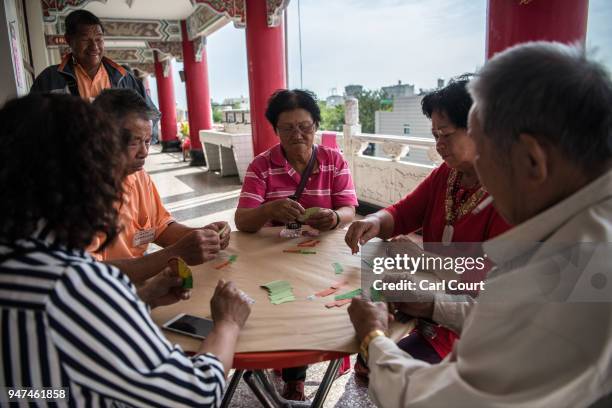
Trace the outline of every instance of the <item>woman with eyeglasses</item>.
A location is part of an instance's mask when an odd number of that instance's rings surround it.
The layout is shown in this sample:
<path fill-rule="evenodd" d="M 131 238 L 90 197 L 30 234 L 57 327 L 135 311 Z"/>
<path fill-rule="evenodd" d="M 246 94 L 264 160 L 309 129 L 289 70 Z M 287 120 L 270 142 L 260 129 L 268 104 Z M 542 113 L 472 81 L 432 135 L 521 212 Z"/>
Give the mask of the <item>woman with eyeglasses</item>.
<path fill-rule="evenodd" d="M 294 223 L 308 208 L 319 207 L 318 211 L 306 220 L 306 224 L 320 231 L 331 230 L 353 221 L 357 200 L 348 164 L 339 151 L 314 144 L 314 137 L 321 119 L 319 107 L 313 93 L 301 90 L 278 90 L 269 99 L 266 116 L 279 138 L 280 143 L 257 156 L 250 164 L 246 173 L 235 217 L 236 226 L 240 231 L 255 232 L 266 226 Z M 305 400 L 304 385 L 307 367 L 303 366 L 283 370 L 282 375 L 285 385 L 282 397 L 292 400 Z M 301 189 L 300 184 L 305 174 L 307 180 Z M 351 366 L 346 360 L 345 370 Z"/>
<path fill-rule="evenodd" d="M 359 252 L 359 246 L 376 237 L 387 239 L 421 230 L 425 249 L 429 243 L 483 242 L 504 232 L 511 227 L 502 219 L 493 206 L 479 205 L 488 198 L 488 193 L 481 185 L 473 164 L 477 157 L 475 145 L 467 131 L 467 120 L 472 101 L 466 87 L 470 77 L 465 75 L 449 82 L 447 86 L 427 94 L 422 100 L 422 111 L 432 121 L 432 133 L 436 141 L 436 149 L 444 162 L 403 199 L 397 203 L 353 223 L 347 231 L 345 241 L 354 253 Z M 434 322 L 437 316 L 432 303 L 426 302 L 395 303 L 394 307 L 410 316 L 426 318 L 431 320 L 420 320 L 415 331 L 400 342 L 400 347 L 416 358 L 433 363 L 440 362 L 452 349 L 452 345 L 458 336 L 453 331 Z M 362 380 L 367 380 L 367 369 L 358 361 L 355 367 L 356 375 Z"/>
<path fill-rule="evenodd" d="M 320 231 L 326 231 L 334 229 L 353 220 L 357 201 L 349 168 L 341 153 L 336 150 L 323 146 L 314 144 L 314 137 L 321 119 L 319 107 L 313 93 L 301 90 L 278 90 L 269 99 L 266 116 L 279 138 L 280 143 L 257 156 L 250 164 L 246 173 L 235 217 L 236 226 L 240 231 L 255 232 L 267 225 L 282 225 L 294 222 L 309 208 L 318 207 L 319 211 L 305 220 L 306 224 Z M 308 169 L 307 181 L 299 197 L 295 197 L 303 175 Z"/>

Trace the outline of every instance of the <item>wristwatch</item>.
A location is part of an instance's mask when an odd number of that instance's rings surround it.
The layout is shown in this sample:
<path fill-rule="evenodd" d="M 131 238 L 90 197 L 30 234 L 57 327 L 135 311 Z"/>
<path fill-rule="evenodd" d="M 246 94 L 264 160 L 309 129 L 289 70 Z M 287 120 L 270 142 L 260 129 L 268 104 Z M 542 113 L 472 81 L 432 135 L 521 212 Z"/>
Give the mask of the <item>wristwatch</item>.
<path fill-rule="evenodd" d="M 377 329 L 370 331 L 364 338 L 361 343 L 360 347 L 360 351 L 365 361 L 367 362 L 368 358 L 368 349 L 369 345 L 374 338 L 381 336 L 387 337 L 387 335 L 384 331 Z"/>
<path fill-rule="evenodd" d="M 339 226 L 340 222 L 340 217 L 337 211 L 333 210 L 332 210 L 336 217 L 336 221 L 335 225 L 331 228 L 332 230 L 337 228 Z"/>

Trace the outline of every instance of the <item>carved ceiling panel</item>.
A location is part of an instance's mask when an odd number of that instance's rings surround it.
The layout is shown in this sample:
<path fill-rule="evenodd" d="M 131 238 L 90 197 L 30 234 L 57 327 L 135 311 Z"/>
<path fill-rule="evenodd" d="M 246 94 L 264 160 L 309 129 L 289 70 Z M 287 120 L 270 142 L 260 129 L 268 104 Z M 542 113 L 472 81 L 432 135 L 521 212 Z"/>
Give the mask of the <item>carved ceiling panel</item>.
<path fill-rule="evenodd" d="M 217 14 L 223 14 L 232 20 L 236 28 L 244 28 L 246 24 L 246 17 L 245 0 L 190 0 L 193 5 L 201 4 L 205 6 L 210 10 Z"/>
<path fill-rule="evenodd" d="M 41 2 L 43 13 L 43 20 L 46 22 L 52 23 L 56 21 L 58 15 L 66 14 L 75 9 L 83 8 L 88 3 L 95 1 L 106 3 L 108 0 L 41 0 Z"/>

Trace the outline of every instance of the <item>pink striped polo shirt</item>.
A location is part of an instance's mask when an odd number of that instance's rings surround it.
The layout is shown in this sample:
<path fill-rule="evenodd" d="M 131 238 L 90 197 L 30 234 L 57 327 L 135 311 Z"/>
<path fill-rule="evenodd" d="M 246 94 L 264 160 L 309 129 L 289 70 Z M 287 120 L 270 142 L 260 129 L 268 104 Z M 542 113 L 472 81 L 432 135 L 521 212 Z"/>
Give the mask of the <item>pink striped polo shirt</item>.
<path fill-rule="evenodd" d="M 245 175 L 239 201 L 238 208 L 255 208 L 267 202 L 288 197 L 294 194 L 299 184 L 301 177 L 291 166 L 282 153 L 281 145 L 278 144 L 257 156 L 250 164 Z M 318 172 L 313 171 L 298 202 L 305 208 L 316 207 L 335 209 L 345 206 L 354 206 L 358 204 L 350 171 L 347 163 L 340 152 L 318 144 L 317 150 Z"/>

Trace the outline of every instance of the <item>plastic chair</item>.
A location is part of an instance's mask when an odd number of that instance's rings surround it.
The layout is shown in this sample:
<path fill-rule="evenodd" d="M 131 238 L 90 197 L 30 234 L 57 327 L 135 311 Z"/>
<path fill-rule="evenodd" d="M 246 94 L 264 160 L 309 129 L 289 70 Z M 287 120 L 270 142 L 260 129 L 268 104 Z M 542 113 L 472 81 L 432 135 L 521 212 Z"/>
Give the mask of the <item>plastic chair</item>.
<path fill-rule="evenodd" d="M 321 145 L 324 146 L 328 147 L 335 150 L 340 150 L 338 144 L 337 146 L 336 133 L 334 132 L 323 132 L 321 136 Z"/>

